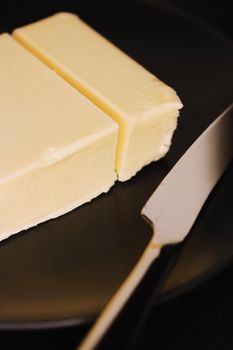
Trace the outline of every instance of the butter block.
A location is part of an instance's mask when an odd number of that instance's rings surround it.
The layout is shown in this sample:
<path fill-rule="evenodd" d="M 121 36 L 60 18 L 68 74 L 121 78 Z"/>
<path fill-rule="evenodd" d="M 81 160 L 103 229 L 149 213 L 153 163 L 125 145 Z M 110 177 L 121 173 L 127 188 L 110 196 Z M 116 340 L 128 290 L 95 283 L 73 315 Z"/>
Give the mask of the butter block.
<path fill-rule="evenodd" d="M 1 34 L 0 39 L 0 182 L 0 240 L 5 239 L 10 235 L 67 212 L 108 190 L 114 183 L 116 176 L 114 168 L 118 129 L 118 125 L 93 104 L 39 60 L 20 45 L 9 34 Z"/>
<path fill-rule="evenodd" d="M 115 120 L 120 126 L 116 160 L 116 168 L 119 180 L 124 181 L 131 177 L 145 165 L 164 156 L 170 147 L 172 136 L 177 124 L 177 118 L 182 104 L 175 91 L 166 85 L 136 62 L 96 32 L 75 15 L 67 13 L 59 13 L 48 18 L 15 30 L 13 34 L 18 41 L 82 93 Z"/>

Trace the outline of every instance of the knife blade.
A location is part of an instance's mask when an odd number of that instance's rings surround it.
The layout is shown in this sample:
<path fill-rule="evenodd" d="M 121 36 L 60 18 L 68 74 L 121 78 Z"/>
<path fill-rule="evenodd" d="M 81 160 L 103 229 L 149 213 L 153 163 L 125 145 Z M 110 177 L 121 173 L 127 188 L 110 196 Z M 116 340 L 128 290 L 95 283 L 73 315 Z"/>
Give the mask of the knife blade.
<path fill-rule="evenodd" d="M 161 183 L 146 203 L 141 212 L 144 218 L 149 222 L 153 229 L 153 235 L 143 254 L 129 276 L 110 301 L 79 347 L 78 350 L 128 349 L 133 342 L 125 341 L 125 337 L 136 335 L 132 328 L 140 323 L 139 316 L 145 321 L 145 305 L 149 305 L 146 300 L 154 294 L 154 285 L 158 283 L 159 275 L 166 266 L 168 259 L 166 255 L 170 258 L 171 254 L 164 254 L 164 247 L 182 242 L 189 232 L 207 198 L 230 162 L 233 155 L 233 103 L 206 129 L 184 154 Z M 131 313 L 131 327 L 123 322 Z M 140 300 L 140 308 L 136 302 Z M 125 330 L 129 328 L 131 333 Z"/>
<path fill-rule="evenodd" d="M 205 201 L 232 158 L 233 151 L 232 104 L 228 109 L 217 118 L 202 134 L 185 153 L 161 183 L 142 209 L 142 214 L 152 225 L 156 233 L 153 237 L 153 242 L 161 246 L 171 243 L 176 243 L 183 240 L 190 230 L 195 220 Z"/>

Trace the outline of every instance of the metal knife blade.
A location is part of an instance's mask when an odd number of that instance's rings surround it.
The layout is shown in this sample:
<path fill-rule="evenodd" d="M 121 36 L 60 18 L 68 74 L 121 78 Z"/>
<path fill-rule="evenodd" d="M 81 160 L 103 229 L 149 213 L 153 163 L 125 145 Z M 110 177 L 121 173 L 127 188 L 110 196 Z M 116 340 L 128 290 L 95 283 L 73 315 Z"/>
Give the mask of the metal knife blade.
<path fill-rule="evenodd" d="M 166 244 L 179 242 L 183 240 L 190 230 L 196 218 L 208 196 L 228 165 L 233 155 L 233 105 L 232 105 L 222 113 L 201 135 L 192 145 L 180 159 L 169 173 L 164 179 L 142 209 L 142 215 L 150 221 L 156 233 L 153 238 L 153 242 L 161 246 Z"/>
<path fill-rule="evenodd" d="M 140 289 L 144 292 L 147 287 L 145 295 L 149 297 L 153 288 L 155 274 L 159 271 L 156 264 L 162 248 L 168 244 L 181 242 L 188 234 L 208 196 L 228 165 L 233 155 L 233 104 L 217 118 L 191 146 L 164 179 L 155 191 L 142 209 L 142 215 L 149 221 L 153 228 L 153 237 L 133 270 L 103 311 L 98 319 L 79 347 L 78 350 L 86 350 L 123 349 L 122 340 L 125 336 L 122 332 L 122 315 L 129 304 L 134 299 L 133 305 L 139 305 L 135 301 L 140 293 L 135 293 Z M 133 326 L 137 324 L 137 319 L 132 318 Z M 140 309 L 143 310 L 144 305 L 140 305 Z"/>

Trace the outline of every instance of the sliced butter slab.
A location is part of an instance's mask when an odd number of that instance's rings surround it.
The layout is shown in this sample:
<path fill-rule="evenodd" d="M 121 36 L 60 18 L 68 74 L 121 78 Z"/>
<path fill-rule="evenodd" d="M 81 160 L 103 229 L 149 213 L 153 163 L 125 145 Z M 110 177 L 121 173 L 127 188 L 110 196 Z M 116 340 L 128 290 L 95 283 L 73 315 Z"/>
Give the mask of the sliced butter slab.
<path fill-rule="evenodd" d="M 119 180 L 123 181 L 128 179 L 145 165 L 164 156 L 170 147 L 172 136 L 177 124 L 177 118 L 182 104 L 175 91 L 166 85 L 92 29 L 75 15 L 67 13 L 60 13 L 51 17 L 15 30 L 13 34 L 18 41 L 37 56 L 50 67 L 57 71 L 60 75 L 119 123 L 120 129 L 116 161 L 116 166 Z"/>
<path fill-rule="evenodd" d="M 0 39 L 0 182 L 0 239 L 6 238 L 12 234 L 35 225 L 41 222 L 65 213 L 97 196 L 102 192 L 106 192 L 114 183 L 116 176 L 114 169 L 116 146 L 117 142 L 118 126 L 98 108 L 20 45 L 8 34 L 1 34 Z"/>

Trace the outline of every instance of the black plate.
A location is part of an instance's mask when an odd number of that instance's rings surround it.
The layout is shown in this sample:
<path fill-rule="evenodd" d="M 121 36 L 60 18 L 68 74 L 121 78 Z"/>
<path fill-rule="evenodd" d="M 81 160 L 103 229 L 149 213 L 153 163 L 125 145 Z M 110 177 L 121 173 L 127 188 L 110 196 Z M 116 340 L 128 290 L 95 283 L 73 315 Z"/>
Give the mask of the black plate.
<path fill-rule="evenodd" d="M 177 90 L 185 106 L 182 112 L 171 150 L 165 159 L 146 167 L 133 179 L 125 183 L 117 183 L 108 194 L 104 195 L 60 218 L 47 222 L 0 243 L 0 329 L 44 328 L 87 323 L 95 318 L 128 274 L 143 251 L 151 236 L 150 227 L 140 218 L 140 211 L 149 196 L 182 154 L 217 115 L 232 102 L 233 80 L 232 62 L 233 58 L 233 44 L 213 30 L 188 17 L 160 6 L 154 7 L 139 3 L 127 2 L 79 1 L 53 2 L 53 8 L 42 2 L 31 2 L 25 9 L 21 1 L 21 11 L 0 11 L 1 31 L 9 30 L 61 10 L 76 12 L 86 21 L 155 74 Z M 233 226 L 231 201 L 233 189 L 232 175 L 233 171 L 231 167 L 211 196 L 191 234 L 184 244 L 178 261 L 160 292 L 158 303 L 178 295 L 193 287 L 210 276 L 224 266 L 233 257 Z"/>

